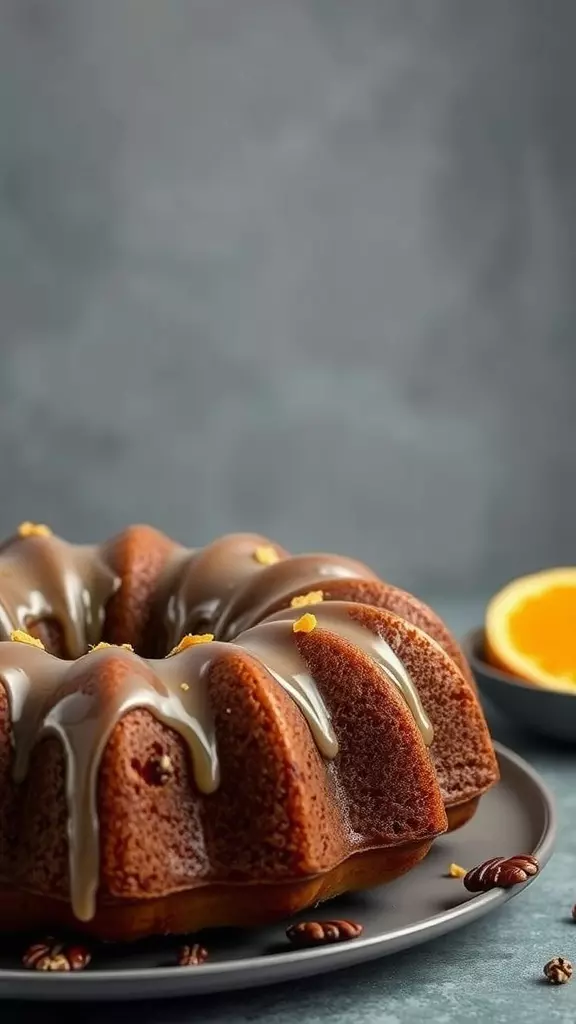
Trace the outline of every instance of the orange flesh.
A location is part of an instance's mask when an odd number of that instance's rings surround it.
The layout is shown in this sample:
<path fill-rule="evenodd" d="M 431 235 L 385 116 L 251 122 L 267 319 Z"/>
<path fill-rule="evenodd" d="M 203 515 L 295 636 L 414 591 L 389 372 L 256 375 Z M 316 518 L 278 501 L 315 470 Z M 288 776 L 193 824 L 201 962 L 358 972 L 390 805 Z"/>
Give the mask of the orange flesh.
<path fill-rule="evenodd" d="M 576 588 L 564 585 L 559 585 L 526 598 L 509 616 L 509 631 L 511 640 L 515 648 L 551 675 L 566 677 L 576 681 Z"/>

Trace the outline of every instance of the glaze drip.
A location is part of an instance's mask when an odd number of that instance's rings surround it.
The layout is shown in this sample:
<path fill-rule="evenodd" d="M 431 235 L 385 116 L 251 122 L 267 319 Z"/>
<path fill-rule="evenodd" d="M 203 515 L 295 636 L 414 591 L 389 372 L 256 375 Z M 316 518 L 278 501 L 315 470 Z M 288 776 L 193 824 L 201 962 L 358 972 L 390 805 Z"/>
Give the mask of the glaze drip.
<path fill-rule="evenodd" d="M 313 606 L 313 612 L 319 627 L 328 630 L 349 641 L 370 657 L 389 680 L 393 682 L 404 698 L 428 747 L 432 745 L 434 737 L 433 727 L 421 703 L 417 689 L 403 663 L 385 640 L 351 617 L 349 604 L 345 602 L 327 602 Z M 269 617 L 259 628 L 272 624 L 292 623 L 298 619 L 302 609 L 287 609 Z"/>
<path fill-rule="evenodd" d="M 179 733 L 188 747 L 196 783 L 200 792 L 211 793 L 218 787 L 219 771 L 212 717 L 203 680 L 212 660 L 197 647 L 197 656 L 184 658 L 189 664 L 178 666 L 167 660 L 156 666 L 126 652 L 117 649 L 112 663 L 109 651 L 102 651 L 87 657 L 101 659 L 102 665 L 91 670 L 98 673 L 98 688 L 88 692 L 82 687 L 61 698 L 46 715 L 39 736 L 53 734 L 59 738 L 65 751 L 67 768 L 66 789 L 68 809 L 68 833 L 70 857 L 70 893 L 73 910 L 78 920 L 89 920 L 94 916 L 99 876 L 99 826 L 97 802 L 98 773 L 102 756 L 111 733 L 122 717 L 134 708 L 147 709 L 167 727 Z M 107 687 L 107 667 L 113 667 L 112 685 Z M 192 680 L 186 692 L 180 687 L 183 677 Z M 124 671 L 118 672 L 120 660 Z M 77 664 L 81 670 L 84 659 Z"/>
<path fill-rule="evenodd" d="M 67 655 L 72 658 L 81 657 L 89 647 L 100 640 L 107 602 L 120 586 L 121 581 L 102 560 L 97 547 L 70 544 L 54 536 L 31 535 L 16 538 L 0 550 L 0 640 L 8 638 L 14 629 L 28 630 L 32 624 L 41 620 L 55 620 L 63 631 Z"/>
<path fill-rule="evenodd" d="M 338 746 L 327 710 L 314 681 L 298 651 L 291 628 L 285 623 L 259 626 L 233 644 L 214 642 L 188 647 L 166 660 L 145 660 L 124 649 L 112 647 L 96 651 L 75 662 L 65 662 L 37 648 L 15 643 L 0 644 L 0 680 L 8 691 L 13 724 L 14 760 L 13 773 L 16 783 L 25 779 L 32 749 L 44 735 L 57 735 L 65 751 L 71 901 L 76 918 L 88 921 L 94 914 L 99 875 L 99 829 L 97 805 L 98 768 L 107 742 L 116 724 L 132 709 L 144 708 L 182 737 L 188 747 L 194 780 L 201 793 L 210 794 L 219 784 L 219 766 L 213 719 L 207 692 L 208 673 L 218 659 L 234 654 L 246 657 L 273 678 L 296 703 L 307 722 L 320 752 L 327 758 L 336 757 Z"/>
<path fill-rule="evenodd" d="M 306 663 L 300 654 L 291 629 L 283 622 L 262 624 L 240 635 L 234 644 L 219 644 L 228 650 L 238 647 L 250 654 L 261 663 L 274 679 L 292 698 L 306 719 L 319 750 L 328 759 L 334 758 L 338 752 L 338 743 L 331 724 L 328 712 Z"/>

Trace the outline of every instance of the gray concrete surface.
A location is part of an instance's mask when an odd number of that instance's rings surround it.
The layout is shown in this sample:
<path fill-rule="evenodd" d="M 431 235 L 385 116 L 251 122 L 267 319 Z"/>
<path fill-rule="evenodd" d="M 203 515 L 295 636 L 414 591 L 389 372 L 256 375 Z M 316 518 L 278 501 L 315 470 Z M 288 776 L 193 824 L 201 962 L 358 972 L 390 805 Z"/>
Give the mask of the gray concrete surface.
<path fill-rule="evenodd" d="M 354 0 L 0 0 L 0 428 L 3 444 L 0 533 L 24 518 L 45 520 L 73 539 L 102 538 L 131 520 L 149 520 L 193 544 L 228 529 L 259 528 L 296 550 L 343 549 L 372 563 L 391 578 L 423 593 L 487 591 L 514 573 L 575 558 L 574 513 L 576 178 L 574 34 L 576 6 L 569 0 Z"/>

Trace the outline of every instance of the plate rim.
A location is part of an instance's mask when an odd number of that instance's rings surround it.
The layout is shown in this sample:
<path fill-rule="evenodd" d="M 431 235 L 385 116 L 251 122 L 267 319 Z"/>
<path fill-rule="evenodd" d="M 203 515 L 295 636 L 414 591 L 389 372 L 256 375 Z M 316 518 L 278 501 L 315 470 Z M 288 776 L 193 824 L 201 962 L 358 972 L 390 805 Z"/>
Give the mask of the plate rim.
<path fill-rule="evenodd" d="M 351 943 L 302 950 L 290 949 L 285 952 L 224 961 L 188 968 L 169 966 L 155 968 L 145 967 L 92 970 L 85 973 L 47 975 L 22 969 L 0 968 L 0 999 L 43 1000 L 59 1000 L 95 998 L 99 1001 L 146 998 L 167 998 L 171 995 L 205 994 L 264 986 L 317 973 L 326 973 L 382 957 L 455 930 L 496 909 L 521 892 L 535 880 L 531 877 L 525 884 L 509 889 L 499 889 L 477 895 L 463 903 L 417 922 L 377 935 L 360 938 Z M 557 832 L 557 816 L 555 799 L 550 789 L 537 770 L 519 755 L 502 744 L 493 741 L 497 756 L 530 781 L 539 794 L 544 826 L 533 850 L 543 869 L 553 853 Z M 134 992 L 134 985 L 140 986 L 140 991 Z"/>

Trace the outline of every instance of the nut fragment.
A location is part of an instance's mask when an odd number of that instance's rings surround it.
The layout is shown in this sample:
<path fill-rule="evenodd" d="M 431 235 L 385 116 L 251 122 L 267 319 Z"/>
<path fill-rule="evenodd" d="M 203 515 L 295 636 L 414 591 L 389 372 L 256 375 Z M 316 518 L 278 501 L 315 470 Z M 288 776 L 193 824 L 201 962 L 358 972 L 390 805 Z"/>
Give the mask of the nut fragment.
<path fill-rule="evenodd" d="M 48 954 L 37 961 L 35 969 L 40 971 L 61 972 L 70 972 L 71 968 L 70 963 L 64 954 Z"/>
<path fill-rule="evenodd" d="M 575 922 L 576 920 L 576 903 L 572 908 L 572 917 Z"/>
<path fill-rule="evenodd" d="M 510 858 L 498 857 L 492 858 L 470 870 L 464 878 L 464 887 L 471 892 L 485 892 L 495 888 L 507 888 L 526 882 L 528 878 L 537 874 L 539 870 L 539 864 L 536 858 L 530 855 L 516 855 Z"/>
<path fill-rule="evenodd" d="M 313 631 L 317 624 L 317 619 L 312 613 L 306 613 L 293 623 L 292 629 L 294 633 L 302 632 L 307 633 Z"/>
<path fill-rule="evenodd" d="M 210 633 L 204 634 L 188 634 L 183 637 L 178 644 L 169 652 L 168 657 L 172 657 L 193 646 L 200 644 L 209 643 L 214 640 L 214 634 Z"/>
<path fill-rule="evenodd" d="M 570 981 L 573 973 L 572 963 L 561 955 L 552 959 L 544 966 L 543 973 L 549 983 L 557 985 Z"/>
<path fill-rule="evenodd" d="M 47 537 L 52 535 L 52 531 L 46 524 L 37 524 L 27 521 L 20 524 L 17 532 L 20 537 L 24 538 L 36 536 L 41 537 Z"/>
<path fill-rule="evenodd" d="M 290 926 L 286 931 L 287 937 L 292 944 L 300 948 L 351 940 L 357 938 L 362 934 L 363 928 L 361 924 L 347 920 L 336 920 L 332 921 L 311 921 L 299 922 Z"/>
<path fill-rule="evenodd" d="M 44 645 L 41 640 L 29 634 L 22 630 L 13 630 L 10 635 L 10 640 L 14 642 L 23 643 L 45 650 Z"/>
<path fill-rule="evenodd" d="M 172 760 L 166 753 L 162 755 L 150 758 L 149 765 L 151 780 L 155 785 L 165 785 L 175 776 L 175 769 Z"/>
<path fill-rule="evenodd" d="M 90 962 L 92 957 L 90 952 L 86 947 L 79 945 L 73 945 L 65 948 L 64 953 L 70 964 L 71 970 L 74 971 L 83 970 Z"/>
<path fill-rule="evenodd" d="M 86 947 L 78 945 L 67 946 L 48 937 L 45 941 L 33 944 L 27 949 L 22 958 L 23 967 L 32 970 L 66 972 L 83 970 L 90 963 L 91 953 Z"/>
<path fill-rule="evenodd" d="M 52 939 L 47 939 L 46 941 L 33 944 L 26 950 L 22 957 L 22 963 L 25 968 L 32 969 L 45 969 L 38 965 L 43 963 L 46 958 L 49 958 L 51 953 L 58 955 L 59 950 L 63 947 L 55 944 Z"/>
<path fill-rule="evenodd" d="M 305 606 L 319 603 L 323 601 L 323 593 L 320 589 L 316 591 L 311 591 L 305 594 L 299 595 L 293 598 L 290 603 L 290 607 L 294 608 L 305 607 Z"/>
<path fill-rule="evenodd" d="M 208 958 L 208 952 L 199 943 L 183 945 L 179 948 L 177 960 L 178 966 L 197 966 L 205 962 Z"/>
<path fill-rule="evenodd" d="M 449 877 L 454 878 L 464 878 L 467 874 L 467 869 L 466 869 L 455 863 L 451 863 L 449 866 L 448 873 Z"/>
<path fill-rule="evenodd" d="M 275 564 L 281 559 L 274 547 L 267 545 L 263 545 L 255 548 L 253 555 L 255 561 L 264 566 Z"/>

